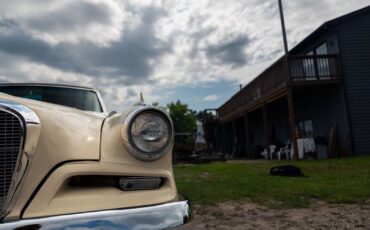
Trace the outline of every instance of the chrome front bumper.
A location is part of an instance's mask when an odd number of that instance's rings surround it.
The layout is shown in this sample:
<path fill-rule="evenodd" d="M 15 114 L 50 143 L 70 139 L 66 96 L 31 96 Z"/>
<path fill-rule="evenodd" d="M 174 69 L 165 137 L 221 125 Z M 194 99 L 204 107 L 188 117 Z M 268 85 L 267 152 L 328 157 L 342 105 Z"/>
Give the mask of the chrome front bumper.
<path fill-rule="evenodd" d="M 29 230 L 38 229 L 108 229 L 112 230 L 117 229 L 163 229 L 172 228 L 183 225 L 190 221 L 191 217 L 191 206 L 189 200 L 175 202 L 159 205 L 136 208 L 129 209 L 111 210 L 74 214 L 34 219 L 27 219 L 11 222 L 7 222 L 0 224 L 0 229 L 25 229 Z"/>

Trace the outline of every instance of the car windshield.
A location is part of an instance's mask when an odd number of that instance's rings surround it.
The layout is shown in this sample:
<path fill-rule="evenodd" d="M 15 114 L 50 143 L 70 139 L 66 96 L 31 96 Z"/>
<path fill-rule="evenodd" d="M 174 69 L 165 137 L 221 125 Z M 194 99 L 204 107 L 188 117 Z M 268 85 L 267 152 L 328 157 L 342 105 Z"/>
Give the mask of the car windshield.
<path fill-rule="evenodd" d="M 0 92 L 1 92 L 15 96 L 20 97 L 41 101 L 52 103 L 75 108 L 82 110 L 102 113 L 103 111 L 102 107 L 98 98 L 97 93 L 91 90 L 80 89 L 64 87 L 42 86 L 0 86 Z"/>

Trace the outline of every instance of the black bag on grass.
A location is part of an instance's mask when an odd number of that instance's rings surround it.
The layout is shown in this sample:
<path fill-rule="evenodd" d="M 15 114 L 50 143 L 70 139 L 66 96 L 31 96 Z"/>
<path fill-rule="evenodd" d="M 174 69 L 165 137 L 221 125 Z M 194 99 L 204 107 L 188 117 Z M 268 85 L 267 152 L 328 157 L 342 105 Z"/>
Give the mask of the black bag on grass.
<path fill-rule="evenodd" d="M 299 168 L 295 166 L 290 165 L 286 165 L 284 166 L 280 166 L 274 167 L 270 169 L 270 174 L 274 176 L 279 176 L 296 177 L 303 177 L 304 175 L 300 169 L 301 168 Z"/>

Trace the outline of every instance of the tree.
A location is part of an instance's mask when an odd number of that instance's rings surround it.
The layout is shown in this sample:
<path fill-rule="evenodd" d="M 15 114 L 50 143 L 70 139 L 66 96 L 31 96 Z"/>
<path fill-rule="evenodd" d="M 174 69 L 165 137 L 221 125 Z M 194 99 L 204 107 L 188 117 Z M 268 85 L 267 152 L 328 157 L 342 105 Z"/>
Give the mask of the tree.
<path fill-rule="evenodd" d="M 175 136 L 175 141 L 173 150 L 174 154 L 176 160 L 186 159 L 187 157 L 191 155 L 194 150 L 194 138 L 193 134 L 197 131 L 196 118 L 196 112 L 188 108 L 188 105 L 182 103 L 179 100 L 174 103 L 173 102 L 167 105 L 172 121 L 173 121 L 175 133 L 180 134 Z"/>
<path fill-rule="evenodd" d="M 187 104 L 183 104 L 179 99 L 175 103 L 171 103 L 166 106 L 169 110 L 170 115 L 173 121 L 174 125 L 175 132 L 180 133 L 186 132 L 190 132 L 191 133 L 196 132 L 197 127 L 196 124 L 196 112 L 190 109 L 189 109 Z"/>

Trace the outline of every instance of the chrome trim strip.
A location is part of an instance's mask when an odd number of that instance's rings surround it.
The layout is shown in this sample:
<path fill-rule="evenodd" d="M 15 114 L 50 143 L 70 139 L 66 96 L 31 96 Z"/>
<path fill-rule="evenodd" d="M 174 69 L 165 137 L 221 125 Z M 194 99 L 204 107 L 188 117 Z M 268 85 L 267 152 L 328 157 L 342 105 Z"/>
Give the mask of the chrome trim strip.
<path fill-rule="evenodd" d="M 173 228 L 187 223 L 191 220 L 192 214 L 190 201 L 185 200 L 176 202 L 159 205 L 128 209 L 111 210 L 65 215 L 33 219 L 26 219 L 18 221 L 4 223 L 0 224 L 0 230 L 3 229 L 162 229 Z"/>
<path fill-rule="evenodd" d="M 122 128 L 122 133 L 121 133 L 124 144 L 129 153 L 136 158 L 145 161 L 152 161 L 157 160 L 163 156 L 170 148 L 172 145 L 174 141 L 174 126 L 171 118 L 168 113 L 161 109 L 157 107 L 143 104 L 139 104 L 138 106 L 134 107 L 134 109 L 128 113 L 124 120 Z M 130 128 L 131 123 L 136 116 L 137 115 L 142 112 L 147 111 L 152 111 L 150 110 L 158 112 L 163 115 L 167 119 L 170 124 L 171 128 L 171 138 L 162 151 L 150 154 L 146 154 L 138 150 L 131 144 L 130 137 Z"/>
<path fill-rule="evenodd" d="M 12 101 L 4 99 L 0 99 L 0 107 L 10 108 L 10 109 L 14 110 L 23 116 L 23 117 L 27 124 L 28 123 L 40 124 L 40 120 L 36 113 L 34 112 L 28 107 L 19 103 Z"/>
<path fill-rule="evenodd" d="M 103 114 L 108 115 L 108 112 L 105 104 L 100 93 L 101 92 L 95 89 L 92 89 L 93 92 L 95 92 L 97 96 L 101 106 L 103 113 Z"/>

